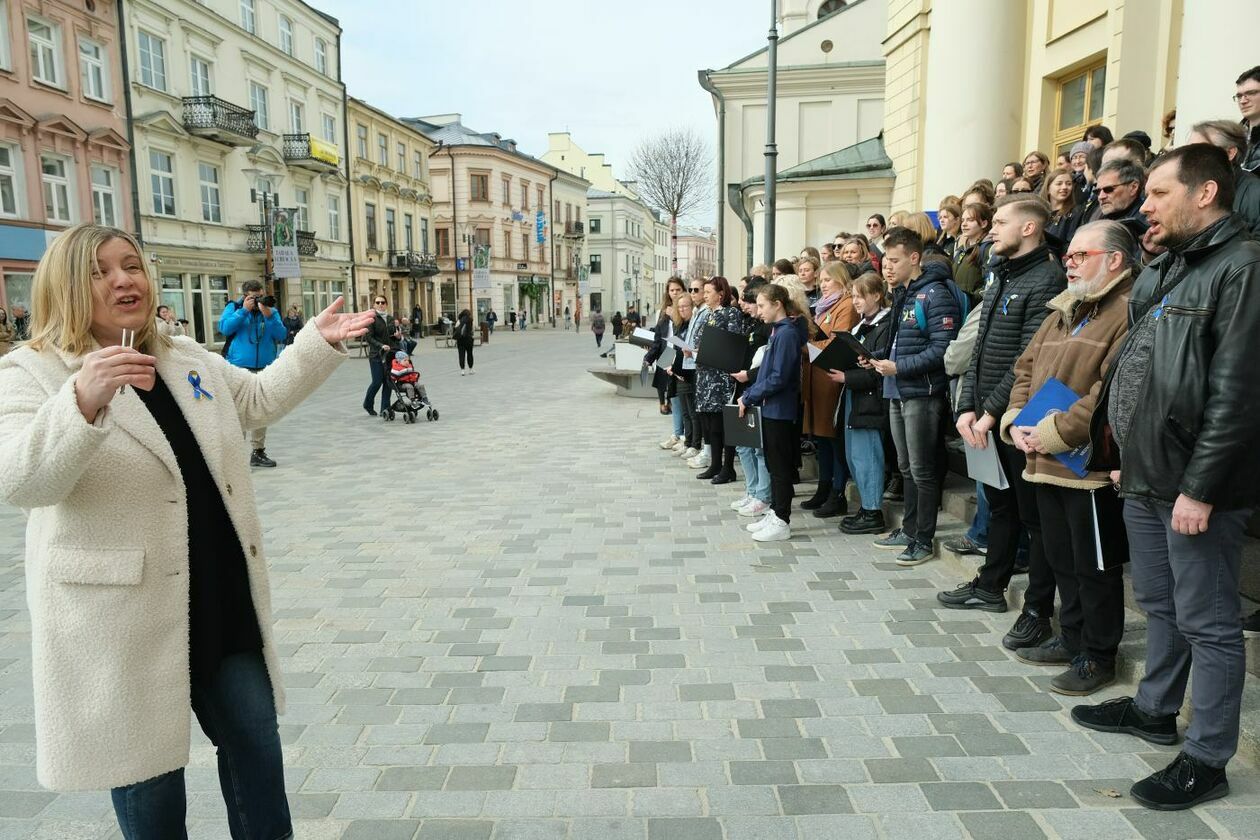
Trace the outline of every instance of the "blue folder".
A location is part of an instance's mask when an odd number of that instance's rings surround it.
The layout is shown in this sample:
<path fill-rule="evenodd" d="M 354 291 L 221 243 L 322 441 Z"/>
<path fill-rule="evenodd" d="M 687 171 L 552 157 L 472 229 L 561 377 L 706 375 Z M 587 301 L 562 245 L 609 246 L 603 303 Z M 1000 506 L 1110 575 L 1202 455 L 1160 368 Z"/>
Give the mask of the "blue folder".
<path fill-rule="evenodd" d="M 1079 400 L 1080 396 L 1056 378 L 1051 377 L 1029 401 L 1015 418 L 1014 426 L 1035 426 L 1049 414 L 1066 412 L 1073 404 Z M 1086 468 L 1089 452 L 1089 448 L 1087 444 L 1066 452 L 1057 454 L 1053 456 L 1079 477 L 1084 477 L 1089 473 Z"/>

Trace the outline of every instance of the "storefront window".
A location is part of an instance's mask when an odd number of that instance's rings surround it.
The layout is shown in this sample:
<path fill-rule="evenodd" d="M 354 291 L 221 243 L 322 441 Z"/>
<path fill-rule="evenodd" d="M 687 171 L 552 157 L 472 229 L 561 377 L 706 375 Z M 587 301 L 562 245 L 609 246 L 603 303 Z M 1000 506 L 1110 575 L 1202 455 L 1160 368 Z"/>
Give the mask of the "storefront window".
<path fill-rule="evenodd" d="M 219 344 L 225 339 L 218 329 L 218 324 L 223 312 L 226 308 L 229 298 L 229 277 L 220 275 L 206 277 L 209 296 L 208 300 L 213 331 L 213 341 Z"/>
<path fill-rule="evenodd" d="M 20 305 L 26 308 L 28 315 L 32 313 L 31 309 L 33 273 L 23 272 L 4 272 L 5 299 L 10 316 L 14 307 Z"/>

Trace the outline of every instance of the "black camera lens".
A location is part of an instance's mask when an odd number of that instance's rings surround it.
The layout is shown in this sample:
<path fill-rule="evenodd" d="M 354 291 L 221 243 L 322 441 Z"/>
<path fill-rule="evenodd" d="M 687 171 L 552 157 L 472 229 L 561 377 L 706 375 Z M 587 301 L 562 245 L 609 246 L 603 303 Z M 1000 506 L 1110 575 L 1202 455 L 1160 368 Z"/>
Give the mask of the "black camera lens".
<path fill-rule="evenodd" d="M 275 308 L 277 304 L 277 300 L 275 296 L 267 295 L 269 296 L 264 296 L 261 300 L 262 304 L 270 308 Z"/>

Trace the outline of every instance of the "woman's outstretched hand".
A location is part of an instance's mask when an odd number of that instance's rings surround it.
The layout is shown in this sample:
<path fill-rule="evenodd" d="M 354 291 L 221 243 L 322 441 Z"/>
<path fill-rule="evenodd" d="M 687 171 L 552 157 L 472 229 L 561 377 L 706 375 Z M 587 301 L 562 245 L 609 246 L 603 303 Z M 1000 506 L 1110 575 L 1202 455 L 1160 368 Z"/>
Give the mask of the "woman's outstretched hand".
<path fill-rule="evenodd" d="M 371 326 L 375 317 L 375 312 L 371 310 L 357 313 L 339 313 L 345 299 L 340 295 L 332 304 L 314 318 L 314 322 L 322 337 L 331 345 L 362 336 Z"/>

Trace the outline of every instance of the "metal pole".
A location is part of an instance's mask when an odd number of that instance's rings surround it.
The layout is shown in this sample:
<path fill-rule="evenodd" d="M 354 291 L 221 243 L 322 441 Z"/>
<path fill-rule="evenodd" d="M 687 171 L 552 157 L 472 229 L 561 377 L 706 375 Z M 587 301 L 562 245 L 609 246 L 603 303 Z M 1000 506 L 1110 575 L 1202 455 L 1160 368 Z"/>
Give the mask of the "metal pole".
<path fill-rule="evenodd" d="M 767 140 L 765 150 L 764 237 L 763 253 L 764 261 L 767 265 L 773 265 L 775 258 L 776 166 L 777 150 L 775 139 L 777 62 L 777 0 L 771 0 L 772 21 L 768 36 Z"/>

